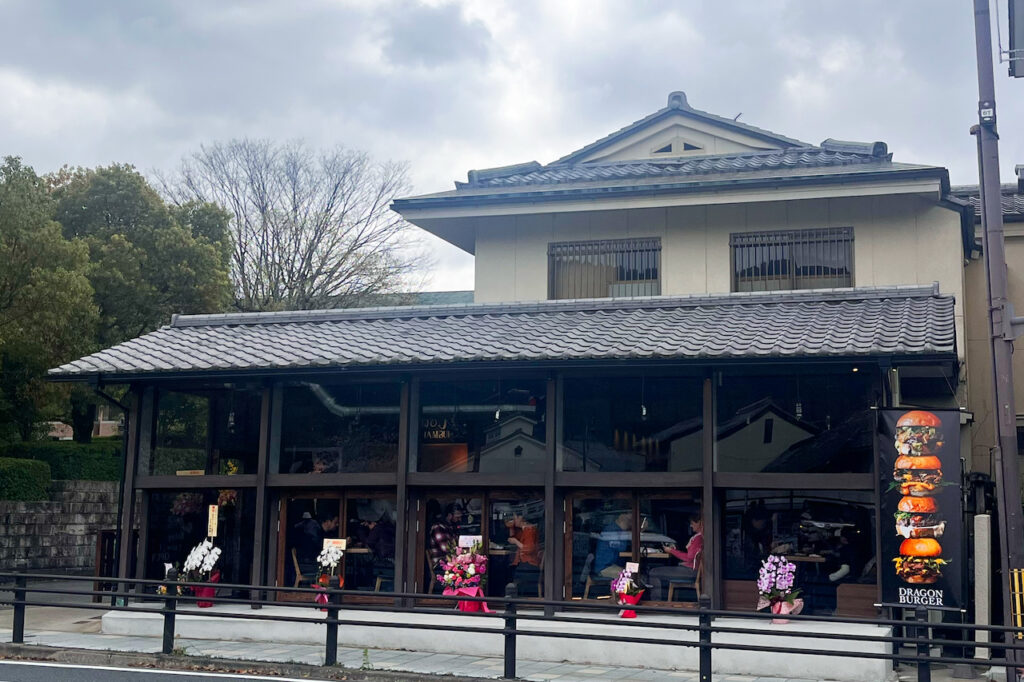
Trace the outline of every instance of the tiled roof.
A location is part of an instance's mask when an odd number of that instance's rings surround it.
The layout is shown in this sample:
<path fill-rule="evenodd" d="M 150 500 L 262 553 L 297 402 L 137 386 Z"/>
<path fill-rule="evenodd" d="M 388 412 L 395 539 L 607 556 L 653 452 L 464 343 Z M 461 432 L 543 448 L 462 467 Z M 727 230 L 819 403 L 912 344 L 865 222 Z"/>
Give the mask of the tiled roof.
<path fill-rule="evenodd" d="M 478 175 L 469 183 L 459 184 L 465 187 L 506 187 L 648 178 L 666 176 L 674 177 L 731 174 L 753 171 L 762 171 L 801 168 L 810 169 L 869 164 L 881 167 L 892 167 L 889 158 L 859 153 L 835 151 L 819 147 L 801 147 L 724 155 L 577 164 L 559 164 L 510 167 L 510 173 L 503 175 L 497 173 L 497 169 L 489 170 L 486 176 Z"/>
<path fill-rule="evenodd" d="M 1001 200 L 1004 219 L 1024 220 L 1024 192 L 1020 191 L 1017 183 L 1003 184 L 1001 191 Z M 976 217 L 980 219 L 981 212 L 980 191 L 977 185 L 953 186 L 950 191 L 953 196 L 969 202 L 974 207 Z"/>
<path fill-rule="evenodd" d="M 571 162 L 586 156 L 591 152 L 604 147 L 668 116 L 679 115 L 711 123 L 716 126 L 726 128 L 761 139 L 769 141 L 780 146 L 808 146 L 804 142 L 775 133 L 771 131 L 691 107 L 684 92 L 676 91 L 669 94 L 667 106 L 579 149 L 559 159 L 555 163 Z"/>
<path fill-rule="evenodd" d="M 177 316 L 171 325 L 50 371 L 53 378 L 158 376 L 163 373 L 371 367 L 433 364 L 650 359 L 810 358 L 881 355 L 942 355 L 955 353 L 954 300 L 926 286 L 874 289 L 844 289 L 707 296 L 612 299 L 272 313 Z"/>

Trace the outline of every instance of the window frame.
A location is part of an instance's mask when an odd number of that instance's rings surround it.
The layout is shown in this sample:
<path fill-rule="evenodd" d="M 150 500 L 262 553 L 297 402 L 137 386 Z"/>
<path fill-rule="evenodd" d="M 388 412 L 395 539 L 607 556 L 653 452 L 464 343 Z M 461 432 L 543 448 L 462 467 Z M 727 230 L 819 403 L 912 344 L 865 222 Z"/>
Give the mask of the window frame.
<path fill-rule="evenodd" d="M 560 262 L 570 259 L 606 259 L 607 263 L 587 262 L 580 264 L 590 267 L 607 267 L 632 274 L 633 278 L 619 278 L 619 272 L 609 285 L 650 283 L 653 293 L 636 295 L 661 295 L 662 241 L 660 236 L 617 239 L 584 240 L 549 242 L 547 252 L 548 285 L 547 300 L 569 300 L 581 298 L 625 298 L 635 296 L 599 296 L 571 295 L 563 297 L 558 295 L 559 288 L 579 295 L 596 284 L 596 278 L 587 276 L 583 268 L 571 284 L 559 287 Z M 626 254 L 626 263 L 622 264 L 619 259 L 621 254 Z M 646 258 L 653 258 L 653 267 L 648 267 Z M 655 277 L 647 277 L 652 269 Z M 628 262 L 631 257 L 633 262 Z"/>
<path fill-rule="evenodd" d="M 824 288 L 847 288 L 855 286 L 855 269 L 854 228 L 850 226 L 827 227 L 741 232 L 729 233 L 730 275 L 730 292 L 787 291 L 806 290 Z M 830 249 L 838 248 L 847 250 L 846 268 L 848 272 L 844 282 L 837 281 L 825 286 L 800 286 L 802 279 L 840 279 L 837 275 L 822 275 L 818 277 L 801 276 L 797 272 L 795 249 L 826 245 Z M 764 274 L 757 276 L 748 276 L 741 278 L 737 268 L 737 250 L 742 247 L 763 247 L 776 245 L 789 250 L 789 256 L 783 260 L 788 264 L 786 276 Z M 754 284 L 788 279 L 788 285 L 774 289 L 758 288 L 741 289 L 741 283 Z"/>

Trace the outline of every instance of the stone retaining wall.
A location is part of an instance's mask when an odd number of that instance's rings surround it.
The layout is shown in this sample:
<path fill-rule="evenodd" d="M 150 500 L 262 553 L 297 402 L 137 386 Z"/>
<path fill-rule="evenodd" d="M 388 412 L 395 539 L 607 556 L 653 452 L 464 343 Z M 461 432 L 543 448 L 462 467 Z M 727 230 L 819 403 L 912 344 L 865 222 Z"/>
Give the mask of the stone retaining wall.
<path fill-rule="evenodd" d="M 27 502 L 0 501 L 0 566 L 8 569 L 53 571 L 65 573 L 91 573 L 95 567 L 97 531 L 116 528 L 118 482 L 102 481 L 57 481 L 51 482 L 50 500 Z"/>

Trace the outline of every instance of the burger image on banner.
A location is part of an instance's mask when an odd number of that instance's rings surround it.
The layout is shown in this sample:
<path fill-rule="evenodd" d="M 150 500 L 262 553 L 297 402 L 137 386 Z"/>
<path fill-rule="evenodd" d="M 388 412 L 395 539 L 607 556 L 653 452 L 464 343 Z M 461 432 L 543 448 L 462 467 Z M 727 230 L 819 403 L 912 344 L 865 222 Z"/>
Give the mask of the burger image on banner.
<path fill-rule="evenodd" d="M 899 502 L 895 516 L 897 534 L 907 539 L 928 538 L 939 538 L 943 535 L 945 528 L 945 521 L 941 520 L 937 513 L 938 509 L 937 503 L 933 497 L 922 497 L 904 496 Z"/>
<path fill-rule="evenodd" d="M 933 538 L 922 538 L 918 539 L 905 539 L 900 546 L 900 555 L 894 559 L 896 574 L 904 582 L 912 584 L 935 584 L 941 577 L 943 568 L 947 562 L 941 558 L 942 548 L 938 541 Z"/>
<path fill-rule="evenodd" d="M 900 412 L 884 409 L 880 412 L 879 431 L 880 476 L 885 480 L 892 474 L 882 500 L 883 510 L 892 515 L 895 532 L 883 533 L 882 548 L 891 561 L 892 569 L 883 573 L 883 601 L 887 603 L 947 607 L 962 604 L 961 571 L 951 557 L 960 556 L 962 532 L 960 526 L 959 413 L 952 411 L 913 410 Z"/>
<path fill-rule="evenodd" d="M 936 455 L 923 455 L 919 456 L 899 456 L 895 463 L 893 476 L 894 480 L 893 487 L 899 487 L 900 495 L 923 496 L 930 496 L 943 482 L 943 478 L 941 461 Z"/>
<path fill-rule="evenodd" d="M 895 447 L 898 454 L 905 456 L 916 456 L 932 454 L 937 454 L 943 446 L 942 434 L 940 430 L 942 423 L 938 416 L 931 412 L 916 410 L 904 414 L 899 419 L 896 426 Z"/>

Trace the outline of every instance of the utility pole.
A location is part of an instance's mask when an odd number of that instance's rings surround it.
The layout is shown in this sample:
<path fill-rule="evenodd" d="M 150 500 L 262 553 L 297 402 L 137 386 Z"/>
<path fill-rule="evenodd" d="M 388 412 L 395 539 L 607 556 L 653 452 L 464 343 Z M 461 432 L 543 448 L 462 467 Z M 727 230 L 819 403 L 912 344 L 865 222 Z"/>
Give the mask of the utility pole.
<path fill-rule="evenodd" d="M 974 0 L 975 28 L 979 93 L 978 124 L 970 130 L 977 138 L 979 162 L 980 198 L 983 232 L 983 246 L 988 286 L 990 332 L 996 417 L 995 471 L 997 476 L 1000 541 L 1001 545 L 1001 579 L 1004 625 L 1014 626 L 1010 582 L 1011 569 L 1024 567 L 1024 536 L 1021 523 L 1022 507 L 1016 431 L 1016 413 L 1014 401 L 1012 363 L 1013 339 L 1024 328 L 1024 319 L 1014 317 L 1012 306 L 1008 300 L 999 164 L 989 0 Z M 1007 682 L 1016 681 L 1016 652 L 1007 650 Z"/>

